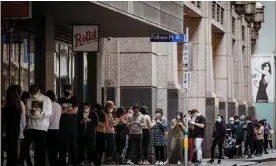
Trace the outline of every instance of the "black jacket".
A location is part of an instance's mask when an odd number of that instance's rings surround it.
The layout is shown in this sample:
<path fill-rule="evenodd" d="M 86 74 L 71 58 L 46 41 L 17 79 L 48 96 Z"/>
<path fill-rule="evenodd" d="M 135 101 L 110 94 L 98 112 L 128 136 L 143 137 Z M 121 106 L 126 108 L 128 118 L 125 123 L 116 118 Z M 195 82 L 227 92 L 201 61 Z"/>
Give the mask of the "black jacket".
<path fill-rule="evenodd" d="M 254 131 L 252 123 L 248 123 L 247 126 L 247 137 L 253 137 Z"/>
<path fill-rule="evenodd" d="M 78 116 L 78 129 L 79 135 L 90 137 L 91 137 L 95 136 L 96 132 L 96 127 L 98 126 L 99 120 L 97 113 L 94 111 L 90 111 L 88 118 L 92 120 L 88 122 L 87 122 L 86 126 L 85 123 L 81 123 L 81 122 L 83 119 L 83 111 L 80 111 L 79 115 Z"/>
<path fill-rule="evenodd" d="M 226 129 L 223 123 L 216 123 L 214 126 L 212 136 L 213 139 L 219 141 L 219 142 L 223 143 L 225 137 L 226 131 Z"/>

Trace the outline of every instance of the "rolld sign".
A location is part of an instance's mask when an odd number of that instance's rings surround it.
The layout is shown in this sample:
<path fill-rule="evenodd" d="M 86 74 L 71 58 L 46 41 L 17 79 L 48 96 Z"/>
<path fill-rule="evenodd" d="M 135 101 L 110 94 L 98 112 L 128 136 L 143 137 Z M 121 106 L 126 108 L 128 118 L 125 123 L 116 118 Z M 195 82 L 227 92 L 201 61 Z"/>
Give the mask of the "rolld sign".
<path fill-rule="evenodd" d="M 98 29 L 98 25 L 73 25 L 73 51 L 78 52 L 95 52 L 99 51 L 99 38 Z"/>

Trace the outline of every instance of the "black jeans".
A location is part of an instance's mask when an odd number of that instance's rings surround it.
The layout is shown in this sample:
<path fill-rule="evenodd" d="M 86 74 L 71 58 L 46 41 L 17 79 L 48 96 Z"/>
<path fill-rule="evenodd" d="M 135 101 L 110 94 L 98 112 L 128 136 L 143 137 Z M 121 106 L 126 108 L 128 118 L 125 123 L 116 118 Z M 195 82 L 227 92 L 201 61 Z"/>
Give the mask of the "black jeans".
<path fill-rule="evenodd" d="M 269 146 L 270 144 L 270 149 L 273 149 L 272 140 L 268 140 Z"/>
<path fill-rule="evenodd" d="M 214 140 L 212 141 L 211 154 L 211 159 L 214 159 L 214 155 L 216 146 L 218 145 L 219 151 L 219 159 L 222 159 L 222 150 L 223 140 Z"/>
<path fill-rule="evenodd" d="M 45 151 L 46 145 L 46 136 L 47 132 L 42 130 L 27 129 L 25 133 L 25 136 L 23 146 L 23 158 L 28 158 L 27 154 L 29 154 L 29 151 L 31 143 L 33 142 L 35 150 L 35 166 L 45 166 L 46 158 L 46 149 Z"/>
<path fill-rule="evenodd" d="M 148 151 L 150 140 L 150 133 L 149 129 L 143 129 L 143 133 L 142 144 L 143 158 L 143 160 L 147 160 L 148 158 Z"/>
<path fill-rule="evenodd" d="M 129 159 L 130 153 L 132 150 L 134 146 L 135 148 L 135 152 L 137 161 L 141 161 L 142 147 L 142 139 L 143 135 L 141 134 L 130 134 L 129 137 L 128 148 L 126 153 L 126 157 L 124 158 Z"/>
<path fill-rule="evenodd" d="M 265 152 L 267 152 L 268 144 L 268 135 L 266 134 L 264 134 L 264 143 L 263 147 Z"/>
<path fill-rule="evenodd" d="M 19 133 L 15 132 L 10 131 L 12 132 L 8 133 L 7 134 L 7 166 L 16 166 L 18 163 L 18 153 L 17 155 L 18 141 Z"/>
<path fill-rule="evenodd" d="M 95 162 L 95 155 L 94 150 L 96 135 L 88 137 L 88 136 L 83 135 L 79 135 L 78 140 L 78 159 L 79 159 L 78 163 L 80 163 L 85 160 L 85 153 L 86 151 L 87 160 L 89 160 L 91 162 Z"/>
<path fill-rule="evenodd" d="M 59 152 L 59 166 L 66 166 L 66 159 L 68 148 L 68 144 L 70 148 L 70 159 L 72 159 L 72 161 L 73 165 L 77 165 L 77 152 L 77 144 L 76 146 L 77 140 L 77 128 L 73 128 L 63 129 L 61 128 L 59 131 L 59 143 L 60 147 Z"/>
<path fill-rule="evenodd" d="M 258 140 L 257 143 L 257 151 L 256 149 L 257 152 L 256 153 L 260 155 L 261 154 L 263 153 L 263 144 L 264 140 Z"/>
<path fill-rule="evenodd" d="M 101 164 L 103 154 L 105 147 L 105 133 L 103 132 L 96 132 L 96 142 L 95 157 L 95 163 L 93 163 L 97 166 L 100 166 Z"/>
<path fill-rule="evenodd" d="M 106 156 L 107 160 L 112 160 L 114 149 L 115 142 L 114 138 L 114 134 L 112 133 L 107 133 L 106 135 L 105 133 L 106 143 Z"/>
<path fill-rule="evenodd" d="M 153 147 L 155 148 L 155 155 L 156 161 L 162 161 L 163 163 L 164 159 L 164 146 L 157 146 Z"/>
<path fill-rule="evenodd" d="M 24 137 L 20 151 L 19 163 L 22 165 L 25 165 L 25 160 L 27 164 L 27 166 L 32 166 L 32 163 L 30 153 L 30 146 L 29 148 L 26 144 L 26 140 Z M 26 135 L 25 132 L 26 134 L 26 129 L 24 132 L 24 135 Z"/>
<path fill-rule="evenodd" d="M 125 147 L 126 139 L 127 138 L 121 138 L 117 137 L 115 143 L 116 141 L 116 152 L 120 157 L 122 155 L 124 147 Z"/>
<path fill-rule="evenodd" d="M 59 130 L 57 130 L 49 129 L 47 133 L 47 154 L 50 165 L 51 166 L 56 166 L 57 164 L 57 157 L 59 149 L 58 146 L 59 148 L 59 138 L 58 140 L 59 134 Z"/>
<path fill-rule="evenodd" d="M 248 155 L 252 156 L 254 151 L 253 141 L 253 137 L 251 136 L 249 136 L 246 138 L 245 145 L 244 155 L 248 154 Z M 248 150 L 249 148 L 250 152 L 249 154 Z"/>

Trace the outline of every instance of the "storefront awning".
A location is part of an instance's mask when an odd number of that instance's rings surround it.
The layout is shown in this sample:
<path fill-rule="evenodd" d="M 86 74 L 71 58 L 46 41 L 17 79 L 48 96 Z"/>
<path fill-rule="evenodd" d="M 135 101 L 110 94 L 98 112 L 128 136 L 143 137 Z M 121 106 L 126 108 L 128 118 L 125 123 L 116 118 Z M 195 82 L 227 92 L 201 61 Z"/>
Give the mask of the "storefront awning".
<path fill-rule="evenodd" d="M 33 10 L 37 10 L 51 15 L 57 23 L 61 23 L 71 28 L 72 24 L 99 24 L 100 28 L 100 33 L 99 31 L 101 37 L 146 37 L 153 33 L 180 33 L 172 30 L 163 26 L 157 24 L 122 11 L 113 7 L 111 7 L 103 3 L 95 2 L 82 1 L 68 2 L 43 2 L 33 2 Z"/>

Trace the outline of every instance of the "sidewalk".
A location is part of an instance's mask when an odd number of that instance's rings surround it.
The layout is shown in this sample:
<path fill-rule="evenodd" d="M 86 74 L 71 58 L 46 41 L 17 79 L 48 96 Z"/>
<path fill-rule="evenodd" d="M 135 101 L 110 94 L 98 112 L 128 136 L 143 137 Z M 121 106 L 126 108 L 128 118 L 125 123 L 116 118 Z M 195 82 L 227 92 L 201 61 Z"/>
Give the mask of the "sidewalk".
<path fill-rule="evenodd" d="M 269 161 L 276 160 L 276 150 L 268 150 L 269 154 L 264 154 L 260 157 L 255 157 L 251 159 L 244 158 L 242 159 L 232 159 L 230 160 L 241 161 L 245 161 L 256 162 L 260 163 L 261 162 L 265 162 Z"/>

